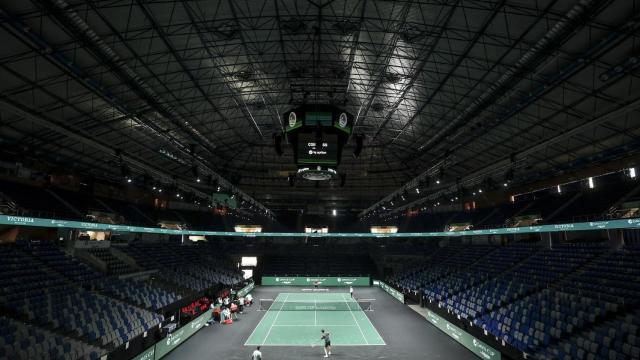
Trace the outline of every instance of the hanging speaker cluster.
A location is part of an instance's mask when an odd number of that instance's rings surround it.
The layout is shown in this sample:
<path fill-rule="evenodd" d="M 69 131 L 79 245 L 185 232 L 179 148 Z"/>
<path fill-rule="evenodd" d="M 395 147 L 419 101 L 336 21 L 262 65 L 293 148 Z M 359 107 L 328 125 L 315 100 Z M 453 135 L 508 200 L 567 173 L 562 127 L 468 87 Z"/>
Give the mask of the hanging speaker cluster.
<path fill-rule="evenodd" d="M 358 158 L 362 152 L 364 139 L 364 134 L 357 134 L 354 136 L 355 146 L 353 154 L 355 158 Z"/>
<path fill-rule="evenodd" d="M 282 156 L 283 155 L 282 142 L 283 137 L 279 134 L 274 134 L 273 137 L 273 143 L 275 151 L 278 156 Z"/>

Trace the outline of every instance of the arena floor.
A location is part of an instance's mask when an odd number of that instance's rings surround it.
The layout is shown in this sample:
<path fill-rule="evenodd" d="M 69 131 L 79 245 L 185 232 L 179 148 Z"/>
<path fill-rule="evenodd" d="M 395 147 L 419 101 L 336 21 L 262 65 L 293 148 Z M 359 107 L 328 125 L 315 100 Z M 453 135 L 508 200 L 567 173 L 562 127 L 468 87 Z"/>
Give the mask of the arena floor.
<path fill-rule="evenodd" d="M 475 355 L 428 323 L 426 319 L 407 307 L 403 305 L 380 289 L 373 288 L 355 288 L 355 294 L 357 298 L 375 299 L 373 312 L 352 312 L 367 317 L 372 327 L 379 335 L 384 344 L 376 346 L 366 345 L 340 346 L 338 339 L 340 330 L 331 329 L 333 349 L 331 358 L 344 359 L 439 359 L 453 360 L 478 359 Z M 233 325 L 214 325 L 200 331 L 164 358 L 169 360 L 196 359 L 240 359 L 245 360 L 249 358 L 258 340 L 265 341 L 262 351 L 264 360 L 275 359 L 292 360 L 321 358 L 324 354 L 321 343 L 313 347 L 305 344 L 295 344 L 293 339 L 303 339 L 305 343 L 312 334 L 287 335 L 287 346 L 276 346 L 281 336 L 275 337 L 269 334 L 266 341 L 263 336 L 257 340 L 251 339 L 267 324 L 286 324 L 279 319 L 270 319 L 274 311 L 258 311 L 259 305 L 251 306 Z M 287 287 L 257 287 L 252 294 L 254 298 L 276 299 L 281 294 L 304 294 L 301 288 Z M 345 296 L 344 289 L 329 290 L 325 295 L 341 297 Z M 373 337 L 362 335 L 349 332 L 349 339 L 364 338 L 373 341 Z M 319 329 L 309 327 L 306 321 L 301 328 L 317 330 L 316 337 L 320 337 Z M 362 319 L 356 321 L 362 327 L 366 322 Z M 351 316 L 349 312 L 332 312 Z M 330 315 L 332 321 L 341 321 Z M 323 316 L 330 312 L 317 312 Z M 311 294 L 306 294 L 301 296 L 307 298 Z"/>

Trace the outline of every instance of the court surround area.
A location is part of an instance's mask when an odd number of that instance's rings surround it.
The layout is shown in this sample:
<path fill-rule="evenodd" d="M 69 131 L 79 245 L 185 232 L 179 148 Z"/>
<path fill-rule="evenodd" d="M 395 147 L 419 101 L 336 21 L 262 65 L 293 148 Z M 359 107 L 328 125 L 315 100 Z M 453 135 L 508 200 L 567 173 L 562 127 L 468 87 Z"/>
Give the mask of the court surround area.
<path fill-rule="evenodd" d="M 246 360 L 256 346 L 260 346 L 265 359 L 293 360 L 322 358 L 324 354 L 320 334 L 322 328 L 314 326 L 314 311 L 282 311 L 276 320 L 277 311 L 260 311 L 259 299 L 272 299 L 275 306 L 289 294 L 287 301 L 317 299 L 350 299 L 346 289 L 331 288 L 313 293 L 298 287 L 276 286 L 258 286 L 251 292 L 256 301 L 254 305 L 245 309 L 244 314 L 231 325 L 212 325 L 199 331 L 166 356 L 165 360 L 208 359 Z M 478 359 L 475 355 L 440 330 L 433 326 L 423 317 L 378 287 L 362 287 L 354 289 L 357 299 L 373 299 L 373 311 L 316 311 L 318 325 L 350 325 L 324 328 L 331 332 L 332 352 L 331 358 L 344 360 L 369 359 L 402 360 L 425 359 Z M 361 345 L 347 345 L 348 341 L 356 342 Z M 360 334 L 357 324 L 362 328 L 364 335 Z M 315 346 L 311 347 L 311 340 L 317 340 Z M 303 325 L 299 326 L 270 326 L 274 325 Z M 371 344 L 366 344 L 364 338 Z M 357 320 L 353 321 L 352 314 Z"/>
<path fill-rule="evenodd" d="M 322 329 L 331 333 L 331 344 L 337 346 L 364 346 L 385 345 L 384 340 L 369 319 L 358 302 L 352 299 L 348 293 L 340 292 L 332 293 L 280 293 L 269 305 L 268 309 L 244 345 L 279 346 L 322 346 L 320 335 Z M 367 308 L 372 303 L 368 301 Z"/>

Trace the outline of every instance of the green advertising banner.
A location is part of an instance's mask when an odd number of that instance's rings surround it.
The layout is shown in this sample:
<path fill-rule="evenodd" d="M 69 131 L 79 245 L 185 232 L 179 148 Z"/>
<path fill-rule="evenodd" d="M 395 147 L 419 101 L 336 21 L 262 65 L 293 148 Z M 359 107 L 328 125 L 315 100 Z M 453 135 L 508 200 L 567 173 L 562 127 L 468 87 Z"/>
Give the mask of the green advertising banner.
<path fill-rule="evenodd" d="M 357 237 L 366 238 L 376 237 L 389 238 L 400 238 L 409 237 L 413 238 L 428 237 L 452 237 L 486 235 L 522 234 L 531 233 L 566 232 L 596 230 L 629 229 L 633 228 L 640 229 L 640 218 L 576 223 L 503 228 L 474 230 L 416 233 L 395 233 L 383 234 L 361 233 L 247 233 L 220 231 L 208 231 L 178 230 L 149 227 L 140 227 L 99 223 L 61 220 L 5 215 L 0 215 L 0 225 L 28 226 L 37 227 L 51 227 L 98 231 L 145 233 L 176 235 L 186 235 L 244 237 L 315 237 L 338 238 L 344 237 L 351 238 Z"/>
<path fill-rule="evenodd" d="M 319 286 L 369 286 L 370 282 L 369 277 L 280 277 L 262 276 L 262 285 L 274 286 L 272 285 L 281 286 L 313 286 L 317 281 Z"/>
<path fill-rule="evenodd" d="M 376 284 L 386 292 L 395 298 L 399 301 L 404 304 L 404 295 L 399 291 L 394 288 L 383 282 L 378 280 Z M 374 281 L 375 285 L 376 281 Z"/>
<path fill-rule="evenodd" d="M 204 327 L 205 323 L 211 318 L 211 311 L 206 311 L 206 312 L 179 329 L 175 331 L 169 336 L 155 344 L 155 360 L 160 359 L 181 344 L 191 336 Z"/>
<path fill-rule="evenodd" d="M 154 360 L 155 356 L 155 345 L 150 347 L 143 352 L 132 359 L 130 360 Z"/>
<path fill-rule="evenodd" d="M 429 310 L 427 310 L 427 320 L 439 329 L 474 353 L 482 359 L 491 360 L 501 360 L 501 354 L 499 351 L 484 343 L 448 321 Z"/>
<path fill-rule="evenodd" d="M 255 288 L 255 284 L 253 281 L 243 288 L 239 290 L 238 289 L 237 296 L 239 297 L 243 297 L 247 295 L 251 291 Z"/>

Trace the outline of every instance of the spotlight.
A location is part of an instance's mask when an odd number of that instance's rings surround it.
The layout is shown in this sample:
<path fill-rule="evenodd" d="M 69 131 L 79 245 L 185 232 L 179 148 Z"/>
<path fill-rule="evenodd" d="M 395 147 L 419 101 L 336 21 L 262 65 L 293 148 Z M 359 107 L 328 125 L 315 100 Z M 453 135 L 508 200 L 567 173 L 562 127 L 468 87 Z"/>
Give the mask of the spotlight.
<path fill-rule="evenodd" d="M 562 193 L 562 190 L 560 185 L 557 185 L 557 193 L 560 193 L 558 194 Z"/>
<path fill-rule="evenodd" d="M 594 189 L 595 187 L 594 179 L 593 177 L 589 177 L 588 180 L 588 185 L 590 189 Z"/>
<path fill-rule="evenodd" d="M 633 167 L 628 169 L 629 171 L 629 177 L 632 178 L 636 178 L 636 169 Z"/>
<path fill-rule="evenodd" d="M 335 209 L 332 210 L 332 215 L 335 216 L 337 215 L 337 210 Z"/>

